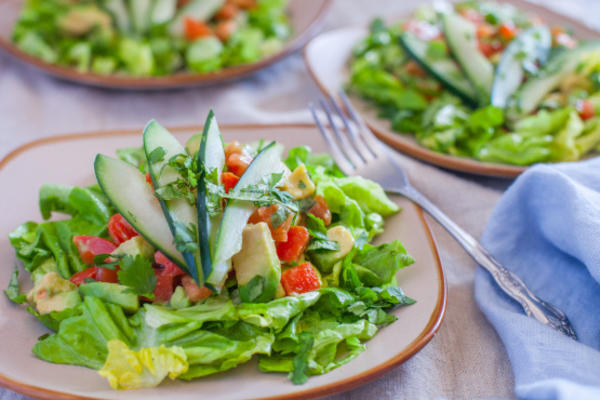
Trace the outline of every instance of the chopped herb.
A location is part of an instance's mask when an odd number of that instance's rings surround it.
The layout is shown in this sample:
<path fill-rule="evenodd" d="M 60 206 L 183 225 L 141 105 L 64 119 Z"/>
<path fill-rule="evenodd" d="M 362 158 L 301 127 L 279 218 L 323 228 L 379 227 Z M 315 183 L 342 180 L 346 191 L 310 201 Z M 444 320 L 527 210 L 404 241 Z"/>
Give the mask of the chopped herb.
<path fill-rule="evenodd" d="M 271 224 L 273 228 L 276 228 L 282 225 L 288 218 L 291 213 L 287 208 L 283 207 L 277 207 L 277 209 L 271 216 Z"/>
<path fill-rule="evenodd" d="M 26 300 L 26 295 L 20 292 L 18 277 L 19 272 L 18 271 L 18 267 L 16 264 L 11 276 L 8 287 L 4 292 L 8 299 L 15 303 L 20 304 L 24 303 Z"/>
<path fill-rule="evenodd" d="M 303 189 L 305 189 L 307 186 L 301 179 L 298 184 L 298 188 Z"/>
<path fill-rule="evenodd" d="M 307 251 L 334 251 L 339 250 L 340 246 L 338 242 L 329 239 L 327 235 L 327 229 L 322 219 L 316 217 L 311 214 L 306 214 L 306 226 L 312 238 L 307 248 Z"/>
<path fill-rule="evenodd" d="M 156 148 L 148 155 L 148 159 L 151 164 L 163 161 L 165 154 L 166 156 L 166 151 L 161 147 L 160 146 Z"/>
<path fill-rule="evenodd" d="M 156 285 L 157 278 L 152 267 L 152 263 L 140 255 L 134 257 L 127 255 L 121 259 L 120 267 L 122 268 L 118 272 L 118 278 L 120 283 L 129 287 L 132 291 L 138 295 L 153 299 L 154 297 L 154 289 Z"/>
<path fill-rule="evenodd" d="M 182 252 L 192 252 L 198 250 L 197 231 L 196 225 L 192 224 L 188 226 L 178 221 L 175 221 L 174 244 L 178 251 Z"/>

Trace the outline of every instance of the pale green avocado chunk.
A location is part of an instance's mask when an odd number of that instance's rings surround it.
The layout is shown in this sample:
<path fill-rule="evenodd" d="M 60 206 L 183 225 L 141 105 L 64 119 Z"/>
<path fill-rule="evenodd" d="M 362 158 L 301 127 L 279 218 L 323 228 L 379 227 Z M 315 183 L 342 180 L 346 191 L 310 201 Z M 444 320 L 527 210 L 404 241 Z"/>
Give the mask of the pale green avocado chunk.
<path fill-rule="evenodd" d="M 332 272 L 335 264 L 341 260 L 351 251 L 354 246 L 354 239 L 350 231 L 346 228 L 340 225 L 328 228 L 327 235 L 329 239 L 338 243 L 339 249 L 335 251 L 323 251 L 310 253 L 309 257 L 311 262 L 323 273 L 327 274 Z"/>
<path fill-rule="evenodd" d="M 280 284 L 281 274 L 281 266 L 271 234 L 268 226 L 264 221 L 257 224 L 249 224 L 244 228 L 242 236 L 242 250 L 232 257 L 232 262 L 238 284 L 241 299 L 245 302 L 266 302 L 272 300 L 276 295 Z"/>
<path fill-rule="evenodd" d="M 82 284 L 79 288 L 81 295 L 95 297 L 108 303 L 114 304 L 122 307 L 125 312 L 132 313 L 136 312 L 139 308 L 139 303 L 138 296 L 126 286 L 114 283 L 104 282 L 90 282 L 92 283 Z"/>
<path fill-rule="evenodd" d="M 81 303 L 81 299 L 77 290 L 77 286 L 68 280 L 64 279 L 56 272 L 49 272 L 39 279 L 31 291 L 27 294 L 27 299 L 30 304 L 34 305 L 39 314 L 47 314 L 54 311 L 58 312 L 66 309 L 75 307 Z"/>
<path fill-rule="evenodd" d="M 134 257 L 134 258 L 139 255 L 147 259 L 152 259 L 155 251 L 154 247 L 149 243 L 141 236 L 138 235 L 120 244 L 111 254 L 114 255 L 128 255 Z"/>

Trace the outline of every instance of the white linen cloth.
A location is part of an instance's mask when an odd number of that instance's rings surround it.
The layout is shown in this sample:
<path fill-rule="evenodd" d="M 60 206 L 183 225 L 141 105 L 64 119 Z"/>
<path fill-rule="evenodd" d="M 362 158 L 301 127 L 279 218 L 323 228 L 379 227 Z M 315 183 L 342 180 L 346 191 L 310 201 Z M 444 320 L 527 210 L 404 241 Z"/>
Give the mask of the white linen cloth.
<path fill-rule="evenodd" d="M 301 54 L 296 54 L 242 81 L 206 88 L 152 92 L 128 92 L 91 88 L 57 80 L 15 61 L 4 54 L 0 54 L 0 158 L 20 145 L 38 138 L 62 133 L 87 132 L 110 129 L 141 129 L 149 119 L 154 118 L 167 126 L 202 124 L 209 109 L 213 107 L 220 123 L 257 123 L 312 122 L 305 105 L 320 95 L 305 69 Z M 448 304 L 445 319 L 439 332 L 424 349 L 407 362 L 376 380 L 357 389 L 332 397 L 332 399 L 431 399 L 435 398 L 466 399 L 495 397 L 514 398 L 512 371 L 505 351 L 494 330 L 477 307 L 473 298 L 473 282 L 476 265 L 455 241 L 435 223 L 430 222 L 436 236 L 448 284 Z M 511 181 L 452 173 L 406 157 L 406 165 L 413 184 L 475 238 L 481 235 L 486 221 L 497 200 Z M 379 0 L 335 0 L 326 21 L 324 30 L 355 24 L 366 24 L 377 15 L 393 16 L 403 14 L 419 1 Z M 600 0 L 547 0 L 545 5 L 600 27 Z M 0 400 L 22 400 L 27 398 L 8 390 L 0 389 Z"/>

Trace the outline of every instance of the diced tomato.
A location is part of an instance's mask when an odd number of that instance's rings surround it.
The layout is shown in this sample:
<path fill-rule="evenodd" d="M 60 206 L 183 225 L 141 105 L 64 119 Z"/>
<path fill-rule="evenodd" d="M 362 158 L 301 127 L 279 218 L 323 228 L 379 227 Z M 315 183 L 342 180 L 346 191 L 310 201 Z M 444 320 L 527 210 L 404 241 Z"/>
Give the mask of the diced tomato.
<path fill-rule="evenodd" d="M 218 23 L 215 28 L 215 34 L 222 42 L 226 42 L 234 33 L 237 27 L 236 21 L 232 19 L 227 20 L 223 20 Z"/>
<path fill-rule="evenodd" d="M 275 204 L 269 206 L 260 208 L 255 211 L 249 218 L 248 222 L 254 224 L 261 222 L 266 222 L 270 229 L 272 237 L 275 242 L 282 242 L 287 241 L 288 237 L 288 232 L 291 226 L 293 218 L 292 214 L 288 215 L 285 221 L 284 221 L 276 227 L 273 226 L 272 221 L 272 216 L 277 210 L 279 206 Z"/>
<path fill-rule="evenodd" d="M 87 236 L 84 235 L 80 236 L 74 236 L 72 240 L 78 249 L 82 260 L 88 264 L 94 264 L 94 257 L 101 254 L 108 254 L 115 250 L 117 246 L 109 241 L 105 239 L 93 236 Z"/>
<path fill-rule="evenodd" d="M 468 20 L 477 24 L 483 22 L 484 20 L 484 16 L 475 10 L 471 8 L 464 8 L 459 11 L 459 12 L 464 18 Z"/>
<path fill-rule="evenodd" d="M 503 46 L 499 43 L 486 41 L 479 41 L 478 45 L 479 49 L 481 52 L 485 57 L 489 58 L 498 52 L 502 50 Z"/>
<path fill-rule="evenodd" d="M 208 25 L 201 21 L 199 21 L 189 17 L 184 17 L 184 32 L 186 39 L 192 41 L 202 37 L 212 36 L 212 31 Z"/>
<path fill-rule="evenodd" d="M 242 153 L 232 153 L 226 160 L 226 165 L 229 171 L 236 175 L 241 177 L 252 161 L 252 159 L 249 155 Z"/>
<path fill-rule="evenodd" d="M 218 19 L 222 19 L 227 20 L 235 17 L 239 12 L 239 8 L 234 4 L 230 2 L 223 5 L 216 14 L 215 17 Z"/>
<path fill-rule="evenodd" d="M 243 153 L 243 147 L 241 143 L 237 141 L 232 141 L 226 146 L 224 150 L 225 152 L 225 158 L 227 159 L 231 155 L 236 153 L 240 154 Z"/>
<path fill-rule="evenodd" d="M 310 262 L 307 262 L 291 268 L 287 270 L 282 274 L 281 281 L 282 285 L 287 296 L 295 295 L 319 289 L 322 286 L 317 272 Z"/>
<path fill-rule="evenodd" d="M 224 172 L 221 176 L 221 180 L 224 186 L 225 192 L 228 193 L 231 189 L 235 187 L 240 178 L 236 175 L 232 173 L 228 172 Z"/>
<path fill-rule="evenodd" d="M 308 213 L 313 215 L 318 218 L 322 219 L 326 226 L 330 224 L 332 219 L 332 216 L 330 211 L 325 200 L 322 196 L 317 195 L 313 198 L 315 199 L 315 203 L 308 211 Z"/>
<path fill-rule="evenodd" d="M 499 28 L 498 32 L 502 39 L 506 41 L 511 41 L 516 35 L 516 29 L 514 25 L 510 22 L 506 22 L 502 24 L 501 24 Z"/>
<path fill-rule="evenodd" d="M 228 2 L 235 5 L 240 8 L 245 9 L 251 9 L 256 7 L 257 5 L 257 1 L 255 0 L 228 0 Z"/>
<path fill-rule="evenodd" d="M 73 283 L 78 286 L 84 283 L 85 279 L 95 279 L 97 271 L 97 267 L 93 266 L 77 273 L 71 276 L 69 280 Z"/>
<path fill-rule="evenodd" d="M 160 265 L 155 269 L 155 273 L 157 280 L 154 292 L 154 302 L 164 302 L 169 300 L 174 292 L 176 279 L 180 276 L 183 276 L 185 273 L 165 256 L 162 252 L 158 251 L 154 254 L 155 263 Z"/>
<path fill-rule="evenodd" d="M 287 241 L 278 243 L 276 248 L 279 259 L 285 262 L 292 262 L 297 260 L 305 250 L 309 240 L 309 232 L 305 227 L 299 226 L 291 226 L 287 233 Z"/>
<path fill-rule="evenodd" d="M 494 35 L 494 27 L 486 22 L 483 22 L 477 25 L 477 37 L 480 38 L 488 38 Z"/>
<path fill-rule="evenodd" d="M 117 272 L 119 267 L 117 266 L 116 265 L 115 269 L 111 269 L 102 267 L 96 267 L 96 274 L 95 278 L 97 281 L 114 283 L 118 283 L 118 274 Z"/>
<path fill-rule="evenodd" d="M 108 223 L 108 232 L 114 243 L 120 244 L 134 237 L 139 235 L 135 230 L 124 217 L 120 214 L 114 214 L 110 219 Z"/>
<path fill-rule="evenodd" d="M 145 178 L 146 178 L 146 182 L 152 187 L 153 187 L 153 184 L 152 179 L 150 173 L 146 173 Z"/>
<path fill-rule="evenodd" d="M 118 277 L 117 273 L 118 267 L 113 270 L 106 268 L 93 266 L 73 275 L 69 280 L 73 283 L 78 286 L 84 283 L 86 279 L 93 279 L 97 281 L 103 282 L 118 283 Z"/>
<path fill-rule="evenodd" d="M 204 286 L 200 288 L 192 277 L 186 274 L 182 279 L 182 285 L 189 299 L 193 302 L 197 302 L 204 299 L 208 298 L 212 293 L 212 291 Z"/>
<path fill-rule="evenodd" d="M 578 100 L 576 104 L 576 110 L 578 111 L 579 115 L 583 120 L 587 120 L 595 116 L 595 110 L 594 106 L 590 101 L 586 100 Z"/>
<path fill-rule="evenodd" d="M 406 62 L 404 66 L 403 65 L 403 70 L 407 73 L 414 76 L 423 77 L 428 76 L 425 72 L 415 61 L 411 60 L 407 62 Z"/>

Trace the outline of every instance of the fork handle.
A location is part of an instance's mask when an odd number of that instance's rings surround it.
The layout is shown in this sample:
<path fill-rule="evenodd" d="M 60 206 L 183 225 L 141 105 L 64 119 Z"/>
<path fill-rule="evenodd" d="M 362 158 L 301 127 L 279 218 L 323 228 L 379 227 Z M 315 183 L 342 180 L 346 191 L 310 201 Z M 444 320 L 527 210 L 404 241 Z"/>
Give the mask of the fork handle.
<path fill-rule="evenodd" d="M 448 231 L 474 260 L 491 274 L 494 280 L 505 293 L 520 304 L 527 315 L 536 319 L 540 322 L 555 329 L 576 340 L 576 334 L 564 313 L 536 296 L 527 287 L 520 278 L 504 267 L 473 237 L 460 227 L 436 206 L 412 186 L 408 186 L 399 190 L 388 192 L 402 195 L 419 205 Z"/>

